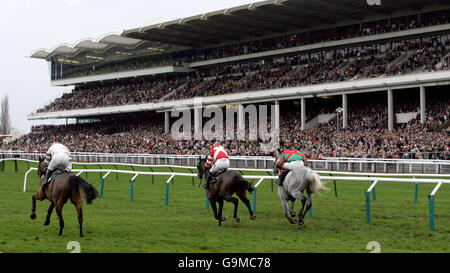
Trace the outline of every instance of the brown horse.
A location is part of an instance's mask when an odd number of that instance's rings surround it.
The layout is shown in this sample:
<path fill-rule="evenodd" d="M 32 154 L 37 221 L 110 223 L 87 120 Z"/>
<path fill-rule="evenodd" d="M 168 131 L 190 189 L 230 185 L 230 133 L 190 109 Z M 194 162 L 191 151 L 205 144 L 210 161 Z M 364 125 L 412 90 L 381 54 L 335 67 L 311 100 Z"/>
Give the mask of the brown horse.
<path fill-rule="evenodd" d="M 252 192 L 253 188 L 251 184 L 242 177 L 239 173 L 232 171 L 227 171 L 218 176 L 217 180 L 214 184 L 210 184 L 209 188 L 207 191 L 207 196 L 209 200 L 215 217 L 219 222 L 219 227 L 222 221 L 226 221 L 227 217 L 222 217 L 222 212 L 224 200 L 225 200 L 234 204 L 234 212 L 233 217 L 238 223 L 240 220 L 237 216 L 237 212 L 239 200 L 232 196 L 235 192 L 239 198 L 247 207 L 250 215 L 250 219 L 254 220 L 256 218 L 251 210 L 250 203 L 246 196 L 246 191 Z M 208 178 L 210 170 L 205 168 L 206 159 L 203 159 L 200 155 L 198 166 L 197 164 L 198 176 L 201 180 L 203 177 Z M 216 202 L 219 202 L 219 212 L 217 212 Z"/>
<path fill-rule="evenodd" d="M 63 207 L 69 199 L 74 205 L 77 210 L 80 234 L 80 237 L 84 237 L 82 228 L 83 216 L 83 212 L 82 207 L 85 194 L 88 205 L 91 204 L 94 199 L 98 196 L 97 190 L 90 184 L 81 178 L 67 173 L 58 174 L 55 178 L 54 177 L 43 193 L 42 189 L 42 185 L 45 179 L 45 175 L 47 168 L 47 164 L 43 159 L 39 158 L 38 176 L 40 177 L 39 188 L 38 192 L 32 196 L 32 213 L 30 217 L 32 220 L 36 219 L 36 200 L 42 201 L 47 199 L 51 202 L 44 225 L 50 225 L 50 219 L 53 209 L 56 208 L 56 212 L 59 218 L 59 235 L 62 235 L 64 224 L 62 212 Z"/>

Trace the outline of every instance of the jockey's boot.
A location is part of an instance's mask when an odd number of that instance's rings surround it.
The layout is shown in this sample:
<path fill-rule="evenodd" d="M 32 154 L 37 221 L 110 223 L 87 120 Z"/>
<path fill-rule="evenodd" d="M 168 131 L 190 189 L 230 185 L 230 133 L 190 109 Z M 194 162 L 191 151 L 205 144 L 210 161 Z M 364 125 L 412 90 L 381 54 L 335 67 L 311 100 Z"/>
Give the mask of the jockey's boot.
<path fill-rule="evenodd" d="M 277 181 L 277 184 L 281 186 L 282 186 L 285 178 L 290 171 L 291 170 L 284 170 L 282 174 L 279 177 Z"/>
<path fill-rule="evenodd" d="M 210 173 L 210 184 L 212 184 L 216 182 L 217 178 L 216 179 L 216 174 L 212 173 Z"/>
<path fill-rule="evenodd" d="M 211 173 L 209 173 L 208 177 L 206 179 L 205 185 L 204 183 L 203 186 L 205 189 L 209 189 L 210 182 L 211 178 Z"/>
<path fill-rule="evenodd" d="M 45 179 L 42 186 L 42 190 L 44 193 L 48 185 L 49 181 L 48 181 L 50 177 L 53 172 L 54 171 L 49 170 L 48 168 L 45 175 Z"/>

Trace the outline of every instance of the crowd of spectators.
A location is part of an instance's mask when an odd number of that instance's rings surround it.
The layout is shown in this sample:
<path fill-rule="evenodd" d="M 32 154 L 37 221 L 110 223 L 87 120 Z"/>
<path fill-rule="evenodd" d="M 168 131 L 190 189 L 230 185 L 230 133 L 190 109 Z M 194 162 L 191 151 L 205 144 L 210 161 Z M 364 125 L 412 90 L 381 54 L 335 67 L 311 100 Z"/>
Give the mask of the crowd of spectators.
<path fill-rule="evenodd" d="M 72 93 L 65 94 L 37 112 L 42 112 L 90 108 L 154 102 L 161 100 L 171 100 L 204 96 L 290 87 L 356 79 L 362 78 L 404 74 L 414 72 L 442 70 L 450 68 L 447 56 L 449 52 L 450 46 L 447 36 L 442 36 L 410 41 L 392 43 L 392 48 L 384 48 L 377 45 L 309 54 L 286 57 L 277 57 L 270 60 L 231 64 L 215 68 L 208 68 L 187 74 L 179 75 L 168 75 L 99 83 L 76 87 Z"/>
<path fill-rule="evenodd" d="M 343 130 L 341 116 L 331 118 L 329 121 L 316 127 L 302 131 L 299 111 L 294 107 L 282 108 L 280 132 L 280 148 L 289 148 L 294 147 L 300 149 L 306 153 L 308 157 L 316 158 L 325 157 L 344 157 L 367 158 L 371 157 L 388 158 L 409 158 L 450 159 L 450 139 L 449 130 L 436 130 L 448 120 L 450 109 L 450 101 L 447 95 L 436 101 L 431 100 L 427 107 L 427 115 L 425 124 L 421 124 L 419 115 L 407 123 L 397 125 L 393 132 L 386 129 L 387 112 L 386 105 L 378 100 L 370 99 L 363 102 L 350 104 L 348 116 L 348 127 Z M 93 123 L 53 126 L 44 126 L 34 127 L 31 133 L 9 143 L 0 144 L 0 150 L 21 150 L 31 152 L 45 151 L 53 141 L 58 141 L 66 145 L 74 152 L 137 153 L 166 154 L 206 154 L 209 142 L 204 140 L 175 140 L 170 133 L 164 133 L 164 122 L 161 115 L 157 116 L 125 117 Z M 221 142 L 229 151 L 231 155 L 270 155 L 274 152 L 262 150 L 260 144 L 265 142 L 260 138 L 252 140 L 225 140 Z M 308 112 L 307 121 L 319 113 L 332 113 L 334 108 L 324 105 Z M 248 125 L 246 131 L 246 136 L 250 135 Z M 271 127 L 269 122 L 269 132 Z"/>
<path fill-rule="evenodd" d="M 97 74 L 134 70 L 167 65 L 182 65 L 186 63 L 216 59 L 259 52 L 279 49 L 290 48 L 305 45 L 373 35 L 418 28 L 449 23 L 449 14 L 448 10 L 440 11 L 401 17 L 357 24 L 328 29 L 285 35 L 273 38 L 245 42 L 224 46 L 206 49 L 194 50 L 186 50 L 172 56 L 165 54 L 148 57 L 136 58 L 126 61 L 104 65 L 99 64 L 83 65 L 77 66 L 65 64 L 62 75 L 57 76 L 64 78 L 85 76 Z"/>

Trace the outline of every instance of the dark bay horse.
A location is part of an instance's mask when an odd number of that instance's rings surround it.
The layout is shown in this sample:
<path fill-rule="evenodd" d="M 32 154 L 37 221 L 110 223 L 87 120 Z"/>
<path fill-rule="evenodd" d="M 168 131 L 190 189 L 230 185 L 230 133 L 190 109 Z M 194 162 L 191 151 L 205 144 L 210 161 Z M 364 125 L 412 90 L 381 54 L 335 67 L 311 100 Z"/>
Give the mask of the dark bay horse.
<path fill-rule="evenodd" d="M 63 207 L 69 199 L 74 205 L 77 210 L 80 234 L 80 237 L 84 237 L 82 228 L 83 216 L 83 212 L 82 208 L 84 197 L 86 197 L 87 203 L 91 204 L 94 199 L 98 196 L 97 190 L 90 184 L 81 178 L 67 173 L 58 174 L 55 178 L 54 177 L 44 192 L 42 190 L 42 185 L 45 179 L 45 174 L 47 170 L 47 164 L 43 159 L 39 158 L 38 176 L 40 177 L 39 188 L 37 193 L 32 196 L 32 213 L 30 217 L 32 220 L 36 219 L 36 200 L 42 201 L 46 199 L 51 202 L 44 225 L 50 225 L 50 218 L 53 210 L 55 207 L 59 220 L 59 235 L 62 235 L 64 224 L 62 212 Z"/>
<path fill-rule="evenodd" d="M 207 196 L 209 200 L 215 217 L 219 222 L 219 227 L 222 221 L 226 221 L 227 217 L 222 217 L 222 212 L 224 200 L 234 204 L 234 212 L 233 217 L 238 223 L 240 220 L 237 216 L 237 212 L 239 200 L 232 196 L 235 192 L 239 198 L 247 207 L 250 215 L 250 219 L 254 220 L 256 218 L 251 210 L 250 203 L 246 196 L 246 191 L 251 193 L 253 189 L 252 185 L 242 177 L 239 173 L 232 171 L 226 171 L 217 177 L 217 181 L 209 186 L 207 192 Z M 197 164 L 198 176 L 201 180 L 204 176 L 207 178 L 209 174 L 209 168 L 205 170 L 206 157 L 205 159 L 200 156 L 198 166 Z M 217 212 L 216 203 L 219 203 L 219 212 Z"/>

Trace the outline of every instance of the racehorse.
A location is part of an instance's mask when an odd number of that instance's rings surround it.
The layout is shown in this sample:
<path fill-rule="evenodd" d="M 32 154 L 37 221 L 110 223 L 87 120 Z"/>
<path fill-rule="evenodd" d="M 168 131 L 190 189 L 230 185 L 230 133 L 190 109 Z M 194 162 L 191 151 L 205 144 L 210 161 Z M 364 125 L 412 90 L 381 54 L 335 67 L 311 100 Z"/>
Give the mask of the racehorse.
<path fill-rule="evenodd" d="M 289 172 L 285 178 L 282 186 L 278 185 L 278 194 L 281 200 L 285 215 L 288 221 L 292 224 L 296 223 L 294 219 L 296 215 L 294 211 L 294 207 L 296 199 L 301 200 L 301 207 L 298 216 L 298 221 L 296 222 L 300 225 L 304 225 L 304 217 L 309 209 L 311 209 L 313 197 L 316 192 L 328 190 L 320 180 L 319 175 L 309 167 L 299 166 L 299 167 Z M 272 176 L 278 175 L 279 170 L 274 164 Z M 288 211 L 288 200 L 291 201 L 291 205 Z M 308 199 L 305 195 L 305 189 L 308 194 Z M 305 209 L 306 200 L 308 202 Z"/>
<path fill-rule="evenodd" d="M 87 204 L 91 204 L 94 199 L 98 196 L 97 190 L 90 184 L 81 178 L 68 173 L 64 172 L 54 177 L 44 192 L 42 190 L 42 185 L 45 179 L 45 174 L 47 170 L 47 164 L 43 158 L 39 158 L 39 165 L 37 173 L 40 179 L 38 192 L 32 196 L 32 213 L 29 217 L 33 220 L 36 219 L 36 200 L 42 201 L 47 199 L 51 202 L 44 225 L 50 225 L 50 218 L 53 210 L 55 207 L 59 220 L 59 234 L 61 237 L 64 226 L 64 222 L 62 212 L 63 207 L 69 199 L 74 205 L 77 211 L 79 225 L 80 237 L 84 237 L 82 228 L 83 216 L 83 212 L 82 208 L 84 197 L 86 197 Z"/>
<path fill-rule="evenodd" d="M 234 212 L 233 217 L 238 223 L 240 220 L 237 216 L 237 212 L 239 199 L 231 196 L 236 193 L 239 198 L 247 207 L 250 215 L 250 219 L 254 220 L 256 218 L 251 210 L 250 203 L 246 196 L 246 191 L 251 193 L 253 189 L 252 185 L 242 177 L 239 173 L 232 171 L 226 171 L 219 175 L 215 183 L 211 184 L 207 190 L 207 196 L 214 214 L 215 219 L 217 219 L 220 227 L 222 221 L 226 221 L 227 217 L 222 217 L 222 212 L 224 201 L 225 200 L 234 204 Z M 200 156 L 198 166 L 197 164 L 198 176 L 202 181 L 204 175 L 207 180 L 209 174 L 209 168 L 205 168 L 206 159 Z M 219 212 L 217 213 L 216 201 L 219 203 Z"/>

